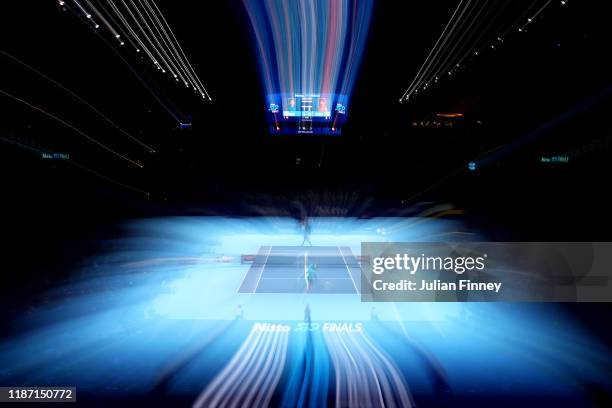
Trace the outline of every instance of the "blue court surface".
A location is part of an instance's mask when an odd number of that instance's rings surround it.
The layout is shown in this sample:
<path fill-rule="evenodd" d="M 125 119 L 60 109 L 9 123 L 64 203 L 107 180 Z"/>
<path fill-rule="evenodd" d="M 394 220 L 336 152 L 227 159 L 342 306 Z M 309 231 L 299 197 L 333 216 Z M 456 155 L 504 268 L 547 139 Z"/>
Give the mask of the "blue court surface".
<path fill-rule="evenodd" d="M 360 287 L 360 267 L 358 261 L 349 247 L 331 246 L 306 247 L 294 246 L 262 246 L 250 267 L 239 289 L 239 293 L 307 293 L 352 294 L 359 293 Z M 307 284 L 306 276 L 308 268 L 315 266 L 315 272 Z"/>
<path fill-rule="evenodd" d="M 314 246 L 299 246 L 304 237 L 297 220 L 273 218 L 174 217 L 131 221 L 122 227 L 120 237 L 100 243 L 100 253 L 85 261 L 69 280 L 49 287 L 44 301 L 5 324 L 7 334 L 0 339 L 0 383 L 6 385 L 41 386 L 76 386 L 79 405 L 95 402 L 97 407 L 137 406 L 216 407 L 225 406 L 314 407 L 318 406 L 419 407 L 523 407 L 546 404 L 560 408 L 597 406 L 593 401 L 600 395 L 609 395 L 612 354 L 610 348 L 560 305 L 474 302 L 363 303 L 358 292 L 362 242 L 425 241 L 465 237 L 460 224 L 444 220 L 311 218 Z M 304 266 L 318 264 L 309 292 L 305 289 Z"/>

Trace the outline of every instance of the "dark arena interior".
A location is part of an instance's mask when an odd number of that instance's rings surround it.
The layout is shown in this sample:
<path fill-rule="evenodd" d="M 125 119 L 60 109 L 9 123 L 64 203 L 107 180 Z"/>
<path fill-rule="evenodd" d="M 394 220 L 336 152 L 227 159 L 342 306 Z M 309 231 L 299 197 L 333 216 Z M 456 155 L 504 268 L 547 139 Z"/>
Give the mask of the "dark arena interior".
<path fill-rule="evenodd" d="M 612 81 L 610 2 L 591 0 L 221 0 L 17 0 L 1 4 L 0 163 L 2 170 L 2 267 L 0 291 L 0 403 L 49 402 L 62 406 L 131 407 L 612 407 L 611 255 Z M 411 283 L 425 286 L 417 295 Z"/>

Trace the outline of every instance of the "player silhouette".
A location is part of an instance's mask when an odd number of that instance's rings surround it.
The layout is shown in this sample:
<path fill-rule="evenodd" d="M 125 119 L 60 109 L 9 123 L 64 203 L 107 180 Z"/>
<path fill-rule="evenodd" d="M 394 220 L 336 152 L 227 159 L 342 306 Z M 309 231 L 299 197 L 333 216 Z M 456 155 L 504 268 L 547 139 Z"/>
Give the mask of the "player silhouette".
<path fill-rule="evenodd" d="M 303 233 L 303 241 L 301 245 L 302 246 L 304 246 L 307 241 L 309 245 L 312 246 L 312 244 L 310 240 L 311 228 L 309 221 L 307 217 L 304 217 L 301 222 L 301 226 Z"/>
<path fill-rule="evenodd" d="M 313 282 L 316 276 L 315 273 L 317 268 L 317 264 L 309 264 L 305 269 L 305 276 L 306 290 L 309 291 L 312 287 Z"/>

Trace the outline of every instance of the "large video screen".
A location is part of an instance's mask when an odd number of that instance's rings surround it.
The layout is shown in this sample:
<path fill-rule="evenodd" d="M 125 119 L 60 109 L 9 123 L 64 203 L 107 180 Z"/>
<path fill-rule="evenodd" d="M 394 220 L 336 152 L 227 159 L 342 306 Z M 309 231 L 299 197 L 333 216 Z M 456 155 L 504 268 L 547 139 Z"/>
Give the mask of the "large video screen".
<path fill-rule="evenodd" d="M 292 94 L 277 94 L 268 96 L 268 109 L 271 134 L 340 134 L 342 126 L 346 120 L 346 107 L 341 96 L 326 94 L 317 94 L 296 93 Z"/>

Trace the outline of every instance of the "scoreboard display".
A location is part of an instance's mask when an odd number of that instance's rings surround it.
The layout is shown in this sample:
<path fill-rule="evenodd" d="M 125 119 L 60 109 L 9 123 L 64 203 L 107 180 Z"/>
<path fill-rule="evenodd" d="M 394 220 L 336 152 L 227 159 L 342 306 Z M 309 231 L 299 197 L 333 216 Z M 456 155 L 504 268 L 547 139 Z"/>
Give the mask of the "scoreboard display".
<path fill-rule="evenodd" d="M 340 101 L 346 99 L 341 96 L 329 94 L 308 94 L 297 93 L 293 94 L 277 94 L 269 96 L 267 110 L 271 134 L 322 134 L 337 135 L 341 134 L 341 127 L 346 120 L 346 105 Z"/>

